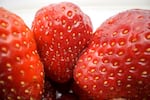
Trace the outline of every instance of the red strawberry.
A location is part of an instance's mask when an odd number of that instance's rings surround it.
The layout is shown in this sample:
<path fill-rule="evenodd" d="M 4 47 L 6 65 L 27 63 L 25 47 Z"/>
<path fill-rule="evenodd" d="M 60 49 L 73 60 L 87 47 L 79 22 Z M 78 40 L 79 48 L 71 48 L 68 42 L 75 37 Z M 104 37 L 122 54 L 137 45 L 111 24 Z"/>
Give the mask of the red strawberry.
<path fill-rule="evenodd" d="M 133 9 L 118 14 L 118 15 L 112 17 L 102 24 L 96 31 L 93 40 L 86 51 L 84 53 L 79 59 L 76 66 L 74 70 L 74 78 L 79 86 L 89 93 L 91 95 L 97 99 L 102 100 L 112 98 L 117 98 L 121 97 L 126 98 L 132 100 L 148 100 L 150 97 L 150 10 Z"/>
<path fill-rule="evenodd" d="M 40 100 L 43 90 L 43 80 L 44 82 L 43 75 L 43 66 L 41 62 L 37 53 L 35 40 L 34 39 L 33 34 L 30 30 L 25 24 L 21 18 L 3 8 L 0 8 L 0 98 L 3 100 L 17 100 L 21 99 L 22 100 Z"/>
<path fill-rule="evenodd" d="M 49 6 L 44 7 L 37 11 L 36 15 L 32 25 L 32 30 L 35 34 L 35 38 L 37 42 L 38 50 L 40 56 L 42 61 L 44 64 L 46 75 L 56 82 L 62 83 L 66 82 L 70 79 L 72 78 L 73 69 L 77 59 L 79 55 L 86 46 L 87 46 L 88 42 L 92 35 L 92 25 L 90 19 L 87 15 L 82 12 L 78 6 L 69 2 L 60 2 L 62 3 L 47 5 Z"/>
<path fill-rule="evenodd" d="M 93 98 L 88 95 L 88 93 L 78 86 L 79 85 L 75 83 L 75 80 L 72 84 L 71 88 L 74 94 L 76 94 L 78 96 L 78 100 L 93 100 Z"/>

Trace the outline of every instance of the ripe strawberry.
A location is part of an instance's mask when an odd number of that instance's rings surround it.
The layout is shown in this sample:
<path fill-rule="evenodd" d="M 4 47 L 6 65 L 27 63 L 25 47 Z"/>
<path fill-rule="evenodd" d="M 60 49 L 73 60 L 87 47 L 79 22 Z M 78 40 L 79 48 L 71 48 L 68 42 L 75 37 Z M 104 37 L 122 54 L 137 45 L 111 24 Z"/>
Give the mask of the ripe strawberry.
<path fill-rule="evenodd" d="M 93 98 L 88 95 L 89 94 L 77 85 L 79 84 L 76 84 L 75 80 L 72 84 L 71 88 L 74 94 L 76 94 L 78 96 L 78 100 L 93 100 Z"/>
<path fill-rule="evenodd" d="M 74 66 L 79 55 L 86 46 L 87 46 L 88 42 L 92 35 L 92 25 L 90 19 L 87 15 L 82 12 L 78 6 L 69 2 L 63 2 L 56 4 L 52 4 L 44 7 L 37 11 L 35 18 L 32 25 L 32 30 L 34 33 L 38 48 L 38 52 L 40 56 L 42 61 L 44 64 L 46 75 L 56 82 L 63 83 L 68 81 L 72 76 Z"/>
<path fill-rule="evenodd" d="M 18 99 L 25 100 L 39 100 L 41 99 L 41 95 L 43 91 L 43 70 L 44 72 L 43 66 L 37 53 L 35 40 L 34 39 L 33 34 L 20 17 L 9 11 L 3 8 L 0 8 L 0 98 L 3 100 L 20 100 Z"/>
<path fill-rule="evenodd" d="M 112 17 L 104 22 L 96 31 L 93 40 L 86 51 L 84 53 L 79 59 L 76 66 L 74 70 L 74 78 L 77 83 L 82 88 L 86 91 L 96 99 L 101 100 L 113 98 L 120 98 L 118 97 L 126 98 L 132 100 L 144 100 L 150 98 L 150 65 L 150 10 L 134 9 L 117 14 L 117 15 Z"/>

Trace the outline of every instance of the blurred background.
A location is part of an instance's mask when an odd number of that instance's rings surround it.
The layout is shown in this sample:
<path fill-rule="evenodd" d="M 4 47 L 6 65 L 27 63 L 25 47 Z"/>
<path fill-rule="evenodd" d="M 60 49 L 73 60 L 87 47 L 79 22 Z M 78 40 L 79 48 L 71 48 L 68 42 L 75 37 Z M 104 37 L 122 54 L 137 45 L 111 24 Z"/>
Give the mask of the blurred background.
<path fill-rule="evenodd" d="M 36 11 L 42 7 L 48 5 L 52 3 L 57 3 L 65 1 L 68 1 L 74 3 L 79 6 L 82 10 L 84 12 L 88 15 L 89 15 L 92 21 L 94 30 L 98 27 L 100 26 L 100 24 L 110 17 L 122 11 L 124 11 L 130 9 L 146 9 L 150 10 L 150 0 L 70 0 L 72 1 L 68 0 L 0 0 L 0 6 L 5 8 L 15 13 L 21 17 L 30 28 L 32 23 L 32 22 L 34 18 Z"/>

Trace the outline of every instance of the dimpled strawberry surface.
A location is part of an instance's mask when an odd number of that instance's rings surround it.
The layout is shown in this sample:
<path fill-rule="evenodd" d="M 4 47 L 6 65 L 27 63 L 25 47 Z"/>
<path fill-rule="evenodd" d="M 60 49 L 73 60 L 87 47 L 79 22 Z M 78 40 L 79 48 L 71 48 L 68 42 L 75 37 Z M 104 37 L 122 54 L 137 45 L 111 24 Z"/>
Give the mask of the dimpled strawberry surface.
<path fill-rule="evenodd" d="M 20 17 L 13 13 L 3 8 L 0 8 L 0 99 L 3 100 L 21 100 L 40 100 L 42 95 L 44 84 L 44 70 L 43 65 L 40 60 L 39 56 L 37 52 L 36 45 L 33 34 L 30 29 L 26 26 L 24 22 Z"/>
<path fill-rule="evenodd" d="M 72 78 L 73 69 L 76 62 L 80 54 L 87 45 L 92 35 L 92 24 L 90 18 L 85 14 L 84 14 L 78 6 L 72 3 L 68 2 L 60 2 L 62 3 L 52 4 L 46 6 L 37 11 L 32 26 L 32 30 L 35 36 L 36 42 L 37 42 L 38 52 L 40 56 L 43 63 L 44 63 L 45 71 L 46 75 L 53 80 L 60 83 L 64 83 L 68 81 Z"/>
<path fill-rule="evenodd" d="M 78 61 L 74 71 L 74 78 L 77 84 L 86 91 L 92 96 L 99 100 L 107 99 L 112 98 L 117 98 L 121 97 L 133 100 L 148 100 L 150 97 L 150 41 L 150 10 L 132 9 L 133 10 L 128 10 L 120 13 L 110 18 L 103 23 L 96 31 L 93 40 L 89 46 L 86 50 L 81 56 Z"/>

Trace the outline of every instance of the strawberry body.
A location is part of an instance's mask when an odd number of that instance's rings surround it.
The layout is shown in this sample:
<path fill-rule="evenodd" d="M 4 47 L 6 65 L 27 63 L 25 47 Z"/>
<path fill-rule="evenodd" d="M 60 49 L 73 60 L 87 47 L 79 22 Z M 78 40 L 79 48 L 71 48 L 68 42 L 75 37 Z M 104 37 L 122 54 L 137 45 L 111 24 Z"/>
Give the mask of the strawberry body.
<path fill-rule="evenodd" d="M 92 96 L 91 98 L 90 95 L 86 92 L 88 91 L 84 91 L 83 88 L 79 87 L 78 84 L 76 84 L 75 80 L 72 84 L 71 89 L 75 95 L 76 94 L 78 96 L 78 100 L 93 100 Z"/>
<path fill-rule="evenodd" d="M 74 66 L 79 55 L 86 46 L 87 46 L 88 42 L 92 35 L 92 25 L 90 19 L 87 15 L 82 12 L 78 6 L 69 2 L 60 2 L 62 3 L 47 5 L 49 6 L 44 7 L 37 11 L 35 18 L 32 25 L 32 31 L 34 32 L 36 41 L 37 41 L 38 51 L 42 61 L 44 64 L 46 75 L 56 82 L 63 83 L 68 81 L 72 76 Z"/>
<path fill-rule="evenodd" d="M 34 39 L 33 34 L 20 17 L 10 12 L 3 8 L 0 8 L 0 93 L 1 99 L 6 100 L 15 100 L 19 99 L 24 100 L 30 99 L 35 100 L 40 100 L 42 92 L 43 92 L 43 80 L 44 82 L 43 75 L 43 70 L 44 72 L 43 66 L 37 53 L 35 40 Z"/>
<path fill-rule="evenodd" d="M 117 98 L 121 97 L 133 100 L 140 100 L 144 99 L 148 100 L 150 97 L 150 82 L 149 84 L 150 78 L 150 10 L 134 9 L 117 14 L 117 15 L 112 17 L 104 22 L 96 31 L 93 40 L 86 51 L 82 55 L 79 59 L 75 68 L 74 73 L 74 78 L 79 86 L 85 90 L 96 99 L 101 100 L 106 99 Z"/>

